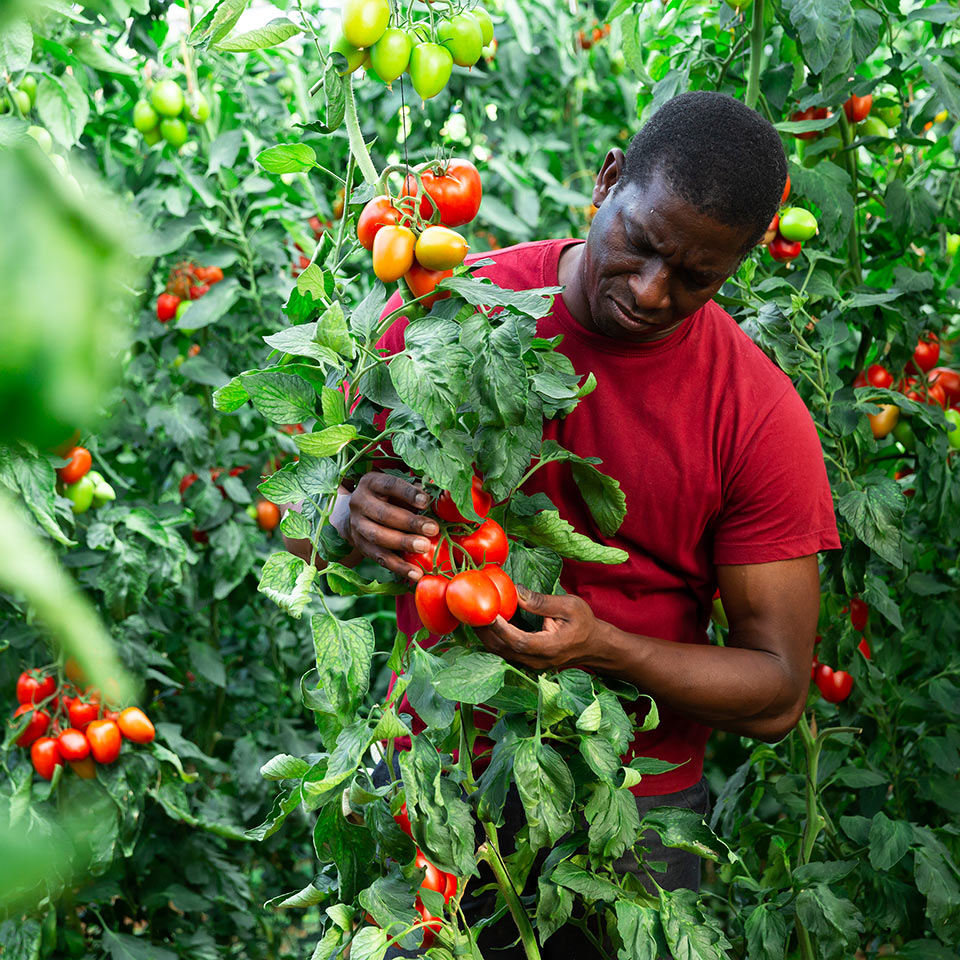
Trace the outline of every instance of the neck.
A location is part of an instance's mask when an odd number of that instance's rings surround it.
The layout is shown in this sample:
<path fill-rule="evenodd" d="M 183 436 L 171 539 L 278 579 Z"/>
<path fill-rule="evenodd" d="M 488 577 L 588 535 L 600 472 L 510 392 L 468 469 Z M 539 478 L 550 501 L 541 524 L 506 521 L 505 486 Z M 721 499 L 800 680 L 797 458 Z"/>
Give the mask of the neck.
<path fill-rule="evenodd" d="M 586 329 L 592 329 L 591 314 L 588 301 L 585 294 L 582 274 L 583 260 L 586 243 L 568 245 L 561 254 L 558 266 L 558 281 L 564 288 L 561 296 L 565 305 L 570 313 L 579 324 Z"/>

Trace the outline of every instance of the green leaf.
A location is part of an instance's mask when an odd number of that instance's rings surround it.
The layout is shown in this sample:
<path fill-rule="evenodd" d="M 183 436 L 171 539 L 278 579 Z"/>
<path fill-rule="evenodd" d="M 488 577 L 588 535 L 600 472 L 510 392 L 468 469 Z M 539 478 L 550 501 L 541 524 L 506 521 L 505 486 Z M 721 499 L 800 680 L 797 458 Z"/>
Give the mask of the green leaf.
<path fill-rule="evenodd" d="M 193 331 L 215 323 L 227 314 L 238 300 L 241 290 L 239 282 L 232 277 L 215 284 L 201 299 L 193 301 L 176 322 L 176 329 Z"/>
<path fill-rule="evenodd" d="M 340 620 L 328 613 L 314 615 L 310 620 L 316 657 L 316 667 L 319 678 L 318 686 L 324 691 L 341 723 L 347 724 L 369 689 L 369 675 L 375 643 L 373 627 L 367 619 Z"/>
<path fill-rule="evenodd" d="M 261 415 L 275 424 L 288 424 L 301 422 L 315 415 L 316 395 L 311 385 L 298 376 L 272 372 L 242 374 L 242 384 L 254 406 Z M 304 435 L 298 435 L 295 440 L 301 440 Z M 309 454 L 314 450 L 307 450 Z"/>
<path fill-rule="evenodd" d="M 226 37 L 236 24 L 247 7 L 249 0 L 221 0 L 214 10 L 203 17 L 194 28 L 190 36 L 190 43 L 197 43 L 202 39 L 208 39 L 212 43 L 216 43 Z"/>
<path fill-rule="evenodd" d="M 303 499 L 304 490 L 299 482 L 299 468 L 297 463 L 290 463 L 259 484 L 257 489 L 265 498 L 279 504 L 286 503 L 296 503 Z"/>
<path fill-rule="evenodd" d="M 386 301 L 386 289 L 382 281 L 376 279 L 369 292 L 352 313 L 350 317 L 350 328 L 354 335 L 365 344 L 369 342 L 379 323 Z"/>
<path fill-rule="evenodd" d="M 500 691 L 504 683 L 507 665 L 502 657 L 486 653 L 471 653 L 458 658 L 454 663 L 440 670 L 434 677 L 433 685 L 440 694 L 448 699 L 471 704 L 481 704 Z"/>
<path fill-rule="evenodd" d="M 280 44 L 302 32 L 298 26 L 286 18 L 275 18 L 263 27 L 213 44 L 218 49 L 225 52 L 247 52 L 272 47 Z"/>
<path fill-rule="evenodd" d="M 260 775 L 266 780 L 299 779 L 310 769 L 310 765 L 303 759 L 285 754 L 279 754 L 261 766 Z"/>
<path fill-rule="evenodd" d="M 660 916 L 670 956 L 677 960 L 727 960 L 726 949 L 731 946 L 715 922 L 703 914 L 697 905 L 697 895 L 693 890 L 681 889 L 671 893 L 660 888 Z"/>
<path fill-rule="evenodd" d="M 864 477 L 854 477 L 852 481 L 839 483 L 835 488 L 837 510 L 841 517 L 849 523 L 857 537 L 898 570 L 903 567 L 902 544 L 902 520 L 906 507 L 906 502 L 896 481 L 889 477 L 872 474 Z"/>
<path fill-rule="evenodd" d="M 258 589 L 293 617 L 299 619 L 310 598 L 313 583 L 318 573 L 317 569 L 305 561 L 286 552 L 270 555 L 263 568 Z"/>
<path fill-rule="evenodd" d="M 891 820 L 881 811 L 873 816 L 869 834 L 869 857 L 871 865 L 877 870 L 883 872 L 888 871 L 900 861 L 909 849 L 913 836 L 912 824 L 904 820 Z"/>
<path fill-rule="evenodd" d="M 394 596 L 401 595 L 409 592 L 409 586 L 392 581 L 383 582 L 367 579 L 353 569 L 336 563 L 328 563 L 323 572 L 332 591 L 342 596 L 356 596 L 371 595 Z"/>
<path fill-rule="evenodd" d="M 863 920 L 859 910 L 849 899 L 839 897 L 826 884 L 817 884 L 799 892 L 796 903 L 797 915 L 811 933 L 830 945 L 829 956 L 838 957 L 842 955 L 842 946 L 852 950 L 859 942 L 857 935 L 863 931 Z"/>
<path fill-rule="evenodd" d="M 16 74 L 25 69 L 31 63 L 34 38 L 32 29 L 29 22 L 25 17 L 14 16 L 4 18 L 0 23 L 0 73 L 9 74 Z"/>
<path fill-rule="evenodd" d="M 337 362 L 336 354 L 319 344 L 316 337 L 317 327 L 317 322 L 310 322 L 285 328 L 277 333 L 263 337 L 264 341 L 272 348 L 291 355 L 306 356 L 333 365 Z"/>
<path fill-rule="evenodd" d="M 312 529 L 310 522 L 303 514 L 293 509 L 289 509 L 284 515 L 280 525 L 281 531 L 284 537 L 294 540 L 308 539 L 311 535 Z"/>
<path fill-rule="evenodd" d="M 591 464 L 575 461 L 571 466 L 573 477 L 590 511 L 602 534 L 609 537 L 614 535 L 620 527 L 626 515 L 626 498 L 618 482 L 611 477 L 601 472 Z"/>
<path fill-rule="evenodd" d="M 616 899 L 615 908 L 617 920 L 617 931 L 623 941 L 623 945 L 618 952 L 618 960 L 656 960 L 667 955 L 667 948 L 659 913 L 656 909 L 623 899 Z"/>
<path fill-rule="evenodd" d="M 693 810 L 674 807 L 658 807 L 646 812 L 641 824 L 641 830 L 651 829 L 656 832 L 665 846 L 685 850 L 704 858 L 719 861 L 730 859 L 730 852 L 727 846 L 704 822 L 701 814 Z"/>
<path fill-rule="evenodd" d="M 546 316 L 552 309 L 554 296 L 562 291 L 562 287 L 549 287 L 523 291 L 514 291 L 498 287 L 489 281 L 460 276 L 447 278 L 438 286 L 439 290 L 450 290 L 472 305 L 482 305 L 490 308 L 498 307 L 536 319 Z"/>
<path fill-rule="evenodd" d="M 317 432 L 295 436 L 294 441 L 301 452 L 316 457 L 331 457 L 357 437 L 357 428 L 352 424 L 340 424 L 331 426 Z"/>
<path fill-rule="evenodd" d="M 70 39 L 69 46 L 74 55 L 84 64 L 99 72 L 121 76 L 138 77 L 137 71 L 126 63 L 110 54 L 89 35 L 79 35 Z"/>
<path fill-rule="evenodd" d="M 635 797 L 628 790 L 601 783 L 591 787 L 591 794 L 585 809 L 585 816 L 590 825 L 588 831 L 591 857 L 602 859 L 614 859 L 622 856 L 627 849 L 633 847 L 638 835 L 640 820 Z"/>
<path fill-rule="evenodd" d="M 606 879 L 591 873 L 568 859 L 556 865 L 549 878 L 554 882 L 578 893 L 589 902 L 594 901 L 615 902 L 622 891 L 617 885 Z"/>
<path fill-rule="evenodd" d="M 557 510 L 545 510 L 529 518 L 522 518 L 509 514 L 507 518 L 507 532 L 513 536 L 519 536 L 528 541 L 537 545 L 548 547 L 562 556 L 585 561 L 609 564 L 619 564 L 627 561 L 628 555 L 625 551 L 599 544 L 587 537 L 576 532 L 571 524 L 561 518 Z"/>
<path fill-rule="evenodd" d="M 744 927 L 747 943 L 747 960 L 767 960 L 772 957 L 786 956 L 787 926 L 782 910 L 769 903 L 762 903 L 752 910 L 746 920 Z"/>
<path fill-rule="evenodd" d="M 197 641 L 191 641 L 188 645 L 190 653 L 190 661 L 196 673 L 208 680 L 216 686 L 223 688 L 226 684 L 226 673 L 222 657 L 219 652 L 209 644 Z"/>
<path fill-rule="evenodd" d="M 346 320 L 340 303 L 336 300 L 326 311 L 316 323 L 316 339 L 318 344 L 347 359 L 351 359 L 355 356 L 356 348 L 353 340 L 350 335 Z"/>
<path fill-rule="evenodd" d="M 538 879 L 538 890 L 536 923 L 538 936 L 541 944 L 545 943 L 554 933 L 566 924 L 572 914 L 574 899 L 573 892 L 552 882 L 549 878 L 541 875 Z"/>
<path fill-rule="evenodd" d="M 293 143 L 278 145 L 267 149 L 258 154 L 256 160 L 267 172 L 275 174 L 308 172 L 317 165 L 315 152 L 306 144 Z"/>
<path fill-rule="evenodd" d="M 37 95 L 37 110 L 44 125 L 58 142 L 65 148 L 73 147 L 80 139 L 90 115 L 89 99 L 75 78 L 67 73 L 56 77 L 45 75 L 39 81 Z"/>
<path fill-rule="evenodd" d="M 572 775 L 558 752 L 549 745 L 531 738 L 521 740 L 516 753 L 515 768 L 516 785 L 526 813 L 531 847 L 535 849 L 555 843 L 574 826 L 571 810 L 574 796 L 574 784 Z"/>

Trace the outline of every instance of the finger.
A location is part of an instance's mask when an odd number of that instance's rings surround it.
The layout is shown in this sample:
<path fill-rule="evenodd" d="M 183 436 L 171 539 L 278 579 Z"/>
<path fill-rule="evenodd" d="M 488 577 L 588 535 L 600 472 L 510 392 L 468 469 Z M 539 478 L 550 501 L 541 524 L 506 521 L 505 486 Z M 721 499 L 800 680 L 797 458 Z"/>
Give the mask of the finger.
<path fill-rule="evenodd" d="M 396 506 L 378 496 L 369 494 L 365 496 L 356 496 L 351 503 L 351 512 L 354 517 L 362 516 L 382 527 L 404 532 L 421 533 L 430 537 L 440 531 L 435 519 L 412 513 L 400 506 Z M 423 549 L 426 550 L 428 545 L 424 545 Z"/>
<path fill-rule="evenodd" d="M 421 568 L 406 561 L 397 553 L 383 548 L 358 535 L 355 539 L 355 546 L 363 554 L 403 579 L 415 582 L 422 578 L 423 572 Z"/>
<path fill-rule="evenodd" d="M 562 617 L 567 611 L 569 598 L 563 595 L 547 595 L 532 591 L 520 584 L 516 584 L 518 595 L 518 605 L 522 609 L 543 617 Z"/>
<path fill-rule="evenodd" d="M 407 504 L 416 509 L 424 509 L 430 504 L 430 497 L 418 486 L 394 475 L 375 472 L 365 475 L 364 479 L 369 489 Z"/>
<path fill-rule="evenodd" d="M 355 541 L 359 538 L 379 549 L 383 549 L 397 553 L 423 553 L 430 548 L 430 541 L 420 535 L 408 533 L 378 524 L 363 515 L 351 516 L 351 530 Z"/>

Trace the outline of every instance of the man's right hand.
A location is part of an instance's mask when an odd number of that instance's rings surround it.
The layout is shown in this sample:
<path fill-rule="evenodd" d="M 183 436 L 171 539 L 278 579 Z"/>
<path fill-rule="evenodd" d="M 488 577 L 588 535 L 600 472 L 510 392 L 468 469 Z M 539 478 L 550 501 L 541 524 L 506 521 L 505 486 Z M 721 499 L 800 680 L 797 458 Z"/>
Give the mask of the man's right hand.
<path fill-rule="evenodd" d="M 402 559 L 402 553 L 422 554 L 431 546 L 427 539 L 439 533 L 439 526 L 434 518 L 416 513 L 429 505 L 430 499 L 421 487 L 399 477 L 378 472 L 370 472 L 362 477 L 349 497 L 348 528 L 342 535 L 363 555 L 371 558 L 400 577 L 416 582 L 423 574 L 423 569 Z"/>

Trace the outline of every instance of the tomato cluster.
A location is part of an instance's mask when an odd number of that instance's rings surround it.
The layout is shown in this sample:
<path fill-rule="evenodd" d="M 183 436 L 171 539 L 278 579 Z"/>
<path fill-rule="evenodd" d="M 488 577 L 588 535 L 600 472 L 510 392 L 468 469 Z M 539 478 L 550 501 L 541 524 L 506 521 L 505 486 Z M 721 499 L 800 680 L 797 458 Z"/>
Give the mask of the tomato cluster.
<path fill-rule="evenodd" d="M 851 674 L 842 670 L 837 670 L 819 661 L 818 655 L 814 653 L 811 669 L 811 679 L 816 685 L 822 697 L 829 702 L 835 704 L 843 702 L 851 693 L 854 681 Z M 850 613 L 851 622 L 855 630 L 862 633 L 866 629 L 869 612 L 867 604 L 855 597 L 851 602 L 850 608 L 844 607 L 840 613 Z M 867 661 L 871 659 L 871 650 L 865 636 L 861 636 L 857 649 Z M 819 643 L 822 638 L 818 635 L 815 642 Z"/>
<path fill-rule="evenodd" d="M 489 60 L 493 56 L 494 28 L 489 14 L 479 5 L 470 11 L 451 12 L 448 16 L 404 25 L 394 22 L 392 26 L 389 0 L 344 0 L 341 9 L 341 31 L 331 43 L 330 50 L 347 60 L 342 75 L 364 68 L 389 85 L 407 72 L 415 91 L 424 100 L 433 98 L 444 89 L 450 79 L 454 65 L 470 68 L 483 57 Z"/>
<path fill-rule="evenodd" d="M 357 235 L 361 244 L 371 252 L 374 272 L 379 279 L 386 283 L 404 280 L 414 298 L 420 298 L 426 310 L 449 293 L 434 293 L 440 281 L 452 275 L 453 269 L 462 263 L 468 249 L 465 239 L 451 227 L 467 224 L 478 214 L 482 196 L 482 184 L 476 167 L 468 160 L 452 159 L 445 162 L 434 162 L 407 176 L 399 198 L 382 195 L 375 197 L 366 204 L 357 221 Z"/>
<path fill-rule="evenodd" d="M 186 143 L 189 135 L 187 122 L 192 121 L 201 125 L 207 122 L 211 112 L 209 102 L 198 90 L 186 97 L 178 83 L 171 79 L 163 79 L 152 87 L 148 98 L 142 98 L 133 106 L 133 125 L 143 136 L 148 146 L 152 146 L 164 140 L 178 150 Z"/>
<path fill-rule="evenodd" d="M 145 713 L 136 706 L 117 711 L 102 704 L 98 691 L 88 688 L 82 691 L 69 683 L 59 683 L 53 675 L 41 670 L 28 670 L 20 674 L 16 687 L 17 706 L 12 721 L 20 731 L 15 741 L 18 746 L 30 749 L 33 766 L 41 777 L 51 781 L 56 768 L 67 762 L 80 777 L 90 779 L 96 776 L 95 764 L 111 764 L 119 757 L 123 738 L 139 744 L 148 744 L 155 738 L 155 728 Z"/>
<path fill-rule="evenodd" d="M 217 266 L 198 266 L 188 261 L 175 266 L 170 272 L 164 292 L 158 296 L 156 306 L 157 319 L 163 323 L 175 318 L 179 320 L 188 307 L 190 302 L 201 298 L 208 292 L 211 286 L 223 280 L 224 276 L 222 269 Z"/>
<path fill-rule="evenodd" d="M 794 260 L 800 254 L 803 242 L 815 236 L 818 231 L 818 222 L 812 213 L 802 207 L 785 207 L 774 215 L 762 240 L 773 259 L 779 262 L 788 262 Z M 790 192 L 791 182 L 788 174 L 781 199 L 781 207 L 786 201 Z"/>
<path fill-rule="evenodd" d="M 458 881 L 455 875 L 441 871 L 427 859 L 419 848 L 417 848 L 415 862 L 416 867 L 425 871 L 425 875 L 421 884 L 422 888 L 442 894 L 446 905 L 456 895 L 458 888 Z M 415 903 L 415 908 L 424 922 L 422 949 L 428 949 L 433 944 L 435 936 L 442 924 L 441 918 L 433 916 L 425 907 L 418 894 Z M 406 804 L 405 802 L 394 818 L 403 831 L 413 840 L 413 836 Z M 368 921 L 375 923 L 372 917 L 368 916 Z"/>
<path fill-rule="evenodd" d="M 852 95 L 843 103 L 843 112 L 850 123 L 858 126 L 857 134 L 862 137 L 878 137 L 882 139 L 869 143 L 867 148 L 875 152 L 883 150 L 887 145 L 884 141 L 889 140 L 891 131 L 889 125 L 899 123 L 900 105 L 879 110 L 878 113 L 885 114 L 886 119 L 871 113 L 873 98 L 871 94 L 863 96 Z M 829 108 L 820 106 L 808 108 L 791 114 L 790 121 L 818 120 L 831 118 L 835 115 Z M 793 134 L 799 139 L 805 141 L 817 140 L 823 134 L 819 130 Z M 810 164 L 805 160 L 805 166 Z"/>
<path fill-rule="evenodd" d="M 422 554 L 405 554 L 404 559 L 425 571 L 415 589 L 415 604 L 422 623 L 432 634 L 450 634 L 461 622 L 476 627 L 490 625 L 498 615 L 510 620 L 517 608 L 518 596 L 515 584 L 501 567 L 509 555 L 509 543 L 501 525 L 487 516 L 493 504 L 492 498 L 484 491 L 479 477 L 474 477 L 472 492 L 473 507 L 482 522 L 470 523 L 458 510 L 447 490 L 436 501 L 433 510 L 438 519 L 455 527 L 466 527 L 468 532 L 448 534 L 444 529 L 430 540 L 429 548 Z"/>
<path fill-rule="evenodd" d="M 91 506 L 99 507 L 116 499 L 116 494 L 114 489 L 99 472 L 92 470 L 92 458 L 88 449 L 81 446 L 73 446 L 65 455 L 68 464 L 57 469 L 60 491 L 63 496 L 70 500 L 72 512 L 78 515 L 86 512 Z"/>
<path fill-rule="evenodd" d="M 598 43 L 604 38 L 609 35 L 611 29 L 610 24 L 599 25 L 598 21 L 594 20 L 593 28 L 586 31 L 582 30 L 578 31 L 577 38 L 577 48 L 584 50 L 588 50 Z"/>

